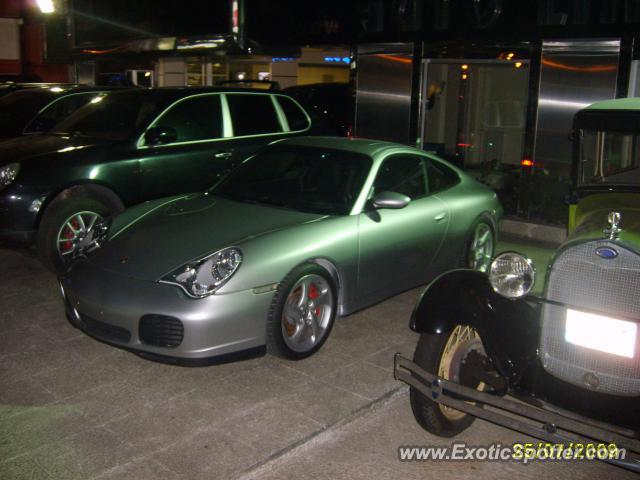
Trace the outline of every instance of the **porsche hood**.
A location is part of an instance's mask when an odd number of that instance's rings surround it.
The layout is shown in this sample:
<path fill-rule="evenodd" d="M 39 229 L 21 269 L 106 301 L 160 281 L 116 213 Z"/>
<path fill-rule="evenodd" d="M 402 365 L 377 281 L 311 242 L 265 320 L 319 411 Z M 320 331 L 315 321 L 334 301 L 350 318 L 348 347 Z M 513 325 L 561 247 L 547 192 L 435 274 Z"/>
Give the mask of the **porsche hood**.
<path fill-rule="evenodd" d="M 158 200 L 136 207 L 114 218 L 109 235 L 110 239 L 88 257 L 88 261 L 94 266 L 124 275 L 145 280 L 155 281 L 184 264 L 228 246 L 238 246 L 255 237 L 322 218 L 324 215 L 307 213 L 263 205 L 243 203 L 205 194 L 197 194 Z"/>

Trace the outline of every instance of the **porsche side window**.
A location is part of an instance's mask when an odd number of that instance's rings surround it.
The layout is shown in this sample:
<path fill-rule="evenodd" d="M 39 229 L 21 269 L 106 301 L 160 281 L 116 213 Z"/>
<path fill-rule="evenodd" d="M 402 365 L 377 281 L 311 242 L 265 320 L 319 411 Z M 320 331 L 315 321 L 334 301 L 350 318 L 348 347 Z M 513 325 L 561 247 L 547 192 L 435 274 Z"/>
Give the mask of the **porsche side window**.
<path fill-rule="evenodd" d="M 428 190 L 430 194 L 436 193 L 449 188 L 459 183 L 460 178 L 456 172 L 440 162 L 428 158 L 427 163 L 427 168 Z"/>
<path fill-rule="evenodd" d="M 385 159 L 377 174 L 374 184 L 374 194 L 386 191 L 395 192 L 403 194 L 414 200 L 424 197 L 427 193 L 424 161 L 421 157 L 407 154 L 400 154 L 391 156 Z"/>
<path fill-rule="evenodd" d="M 175 130 L 177 135 L 176 143 L 219 138 L 223 136 L 223 127 L 221 103 L 218 95 L 205 95 L 199 96 L 191 97 L 177 103 L 157 121 L 156 126 L 163 127 L 169 127 Z"/>

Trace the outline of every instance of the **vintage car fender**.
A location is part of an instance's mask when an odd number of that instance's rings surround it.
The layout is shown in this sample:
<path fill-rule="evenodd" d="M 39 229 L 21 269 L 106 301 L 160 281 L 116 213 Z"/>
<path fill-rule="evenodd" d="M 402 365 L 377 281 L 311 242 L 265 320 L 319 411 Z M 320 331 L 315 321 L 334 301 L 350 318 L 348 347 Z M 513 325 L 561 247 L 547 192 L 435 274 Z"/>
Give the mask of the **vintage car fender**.
<path fill-rule="evenodd" d="M 412 314 L 409 327 L 417 333 L 436 335 L 448 335 L 457 324 L 472 326 L 480 335 L 486 352 L 493 362 L 498 372 L 509 380 L 510 384 L 517 384 L 529 368 L 535 368 L 537 360 L 537 348 L 539 333 L 539 308 L 522 299 L 508 299 L 494 292 L 485 273 L 472 270 L 453 270 L 438 277 L 425 289 Z"/>

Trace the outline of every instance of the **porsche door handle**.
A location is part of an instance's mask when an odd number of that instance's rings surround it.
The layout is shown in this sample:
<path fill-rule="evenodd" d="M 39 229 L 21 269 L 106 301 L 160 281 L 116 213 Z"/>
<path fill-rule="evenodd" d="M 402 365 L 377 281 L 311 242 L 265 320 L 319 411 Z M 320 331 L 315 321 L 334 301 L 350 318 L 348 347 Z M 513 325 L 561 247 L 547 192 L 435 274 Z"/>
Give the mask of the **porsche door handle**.
<path fill-rule="evenodd" d="M 214 156 L 215 159 L 227 159 L 231 157 L 232 156 L 232 152 L 218 152 L 220 153 L 216 153 Z"/>
<path fill-rule="evenodd" d="M 443 213 L 440 213 L 434 217 L 435 221 L 441 221 L 446 218 L 446 212 L 441 212 Z"/>

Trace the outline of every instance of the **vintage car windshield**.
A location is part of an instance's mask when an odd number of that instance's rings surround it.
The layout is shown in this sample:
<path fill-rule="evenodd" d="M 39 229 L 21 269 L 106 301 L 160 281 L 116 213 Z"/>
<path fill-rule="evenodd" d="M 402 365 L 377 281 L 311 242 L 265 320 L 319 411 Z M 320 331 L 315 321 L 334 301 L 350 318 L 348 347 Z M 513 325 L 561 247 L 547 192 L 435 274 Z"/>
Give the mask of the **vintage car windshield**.
<path fill-rule="evenodd" d="M 118 94 L 97 96 L 88 104 L 76 111 L 52 129 L 50 134 L 89 137 L 110 140 L 126 140 L 135 134 L 160 108 L 159 102 L 142 95 L 134 94 Z"/>
<path fill-rule="evenodd" d="M 355 152 L 296 146 L 277 146 L 268 149 L 246 161 L 229 175 L 226 179 L 211 190 L 213 194 L 241 202 L 258 203 L 287 208 L 312 213 L 336 215 L 344 215 L 349 213 L 362 188 L 371 167 L 372 161 L 370 157 Z"/>
<path fill-rule="evenodd" d="M 579 185 L 599 185 L 603 184 L 622 185 L 640 185 L 640 134 L 633 132 L 583 130 L 582 141 L 580 152 L 580 166 Z"/>

